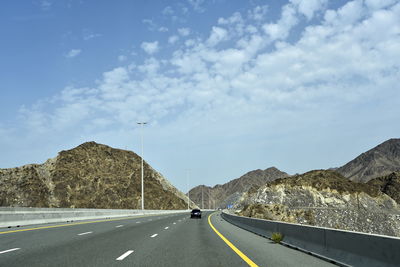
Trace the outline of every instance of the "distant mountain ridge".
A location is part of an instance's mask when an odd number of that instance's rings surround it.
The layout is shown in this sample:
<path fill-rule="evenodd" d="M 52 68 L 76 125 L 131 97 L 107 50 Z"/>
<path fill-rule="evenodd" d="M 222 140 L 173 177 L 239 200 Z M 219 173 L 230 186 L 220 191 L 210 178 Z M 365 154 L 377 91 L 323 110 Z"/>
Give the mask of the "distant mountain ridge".
<path fill-rule="evenodd" d="M 78 208 L 102 208 L 125 209 L 141 209 L 141 157 L 131 151 L 113 148 L 93 142 L 86 142 L 73 149 L 59 152 L 57 157 L 48 160 L 42 164 L 31 164 L 16 168 L 0 169 L 0 206 L 43 207 Z M 187 209 L 187 197 L 177 189 L 159 173 L 144 161 L 144 199 L 145 209 Z"/>
<path fill-rule="evenodd" d="M 271 167 L 264 170 L 260 169 L 251 171 L 238 178 L 221 185 L 219 184 L 213 187 L 202 185 L 197 186 L 191 189 L 189 193 L 190 195 L 190 199 L 200 207 L 208 208 L 219 207 L 224 207 L 229 204 L 233 203 L 245 192 L 252 188 L 257 188 L 263 185 L 267 182 L 277 179 L 289 176 L 287 173 L 281 171 L 275 167 Z"/>
<path fill-rule="evenodd" d="M 360 155 L 343 166 L 337 169 L 337 171 L 347 178 L 353 181 L 362 182 L 367 182 L 372 179 L 381 176 L 388 175 L 393 172 L 400 171 L 400 139 L 390 139 Z"/>
<path fill-rule="evenodd" d="M 217 185 L 213 187 L 202 185 L 195 187 L 190 190 L 190 198 L 201 207 L 225 207 L 231 204 L 235 204 L 244 193 L 248 191 L 254 191 L 268 182 L 281 178 L 289 177 L 290 176 L 274 167 L 264 170 L 255 170 L 247 173 L 239 178 L 230 181 L 222 185 Z M 343 166 L 338 168 L 330 168 L 329 170 L 337 172 L 351 181 L 365 183 L 373 179 L 388 175 L 394 172 L 400 172 L 400 139 L 390 139 L 360 155 Z M 391 186 L 390 196 L 397 200 L 396 194 L 400 194 L 398 186 Z M 374 183 L 376 187 L 384 187 L 388 182 L 383 178 Z"/>

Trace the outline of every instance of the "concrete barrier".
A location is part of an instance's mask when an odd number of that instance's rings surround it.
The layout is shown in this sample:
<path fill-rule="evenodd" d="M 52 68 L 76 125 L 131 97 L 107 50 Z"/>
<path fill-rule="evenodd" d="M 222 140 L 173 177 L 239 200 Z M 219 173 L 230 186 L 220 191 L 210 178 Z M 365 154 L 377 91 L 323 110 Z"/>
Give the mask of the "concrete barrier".
<path fill-rule="evenodd" d="M 222 217 L 227 221 L 242 228 L 260 235 L 270 238 L 273 232 L 278 232 L 284 235 L 283 244 L 305 251 L 327 260 L 335 262 L 343 266 L 400 266 L 400 238 L 333 229 L 280 222 L 251 218 L 229 214 L 223 212 Z"/>
<path fill-rule="evenodd" d="M 185 213 L 189 214 L 189 210 L 145 210 L 113 209 L 78 209 L 56 208 L 31 208 L 9 207 L 0 207 L 0 228 L 9 227 L 13 227 L 37 224 L 54 223 L 84 220 L 125 217 L 136 216 L 148 214 Z"/>

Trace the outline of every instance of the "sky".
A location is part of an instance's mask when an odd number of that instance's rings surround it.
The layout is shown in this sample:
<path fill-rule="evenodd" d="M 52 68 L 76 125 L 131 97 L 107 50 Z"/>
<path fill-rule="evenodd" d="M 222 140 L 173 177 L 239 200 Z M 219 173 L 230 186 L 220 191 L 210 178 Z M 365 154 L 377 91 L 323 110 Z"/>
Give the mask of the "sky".
<path fill-rule="evenodd" d="M 140 154 L 141 134 L 138 122 L 149 122 L 143 127 L 144 159 L 183 192 L 200 184 L 212 186 L 237 178 L 249 171 L 274 166 L 290 174 L 341 166 L 367 150 L 390 138 L 398 138 L 400 134 L 400 0 L 324 0 L 256 1 L 207 0 L 168 1 L 42 0 L 6 1 L 1 2 L 0 17 L 0 168 L 9 168 L 31 163 L 41 163 L 56 156 L 59 151 L 73 148 L 86 141 L 93 141 L 117 148 L 128 149 Z"/>

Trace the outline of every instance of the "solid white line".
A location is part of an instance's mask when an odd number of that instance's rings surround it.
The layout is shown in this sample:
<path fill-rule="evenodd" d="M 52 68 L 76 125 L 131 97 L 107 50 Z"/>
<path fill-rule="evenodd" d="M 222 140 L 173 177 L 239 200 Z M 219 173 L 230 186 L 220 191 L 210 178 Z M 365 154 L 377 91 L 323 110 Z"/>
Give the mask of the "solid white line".
<path fill-rule="evenodd" d="M 163 229 L 168 229 L 170 227 L 166 227 Z"/>
<path fill-rule="evenodd" d="M 116 227 L 116 228 L 123 227 L 123 225 L 119 225 L 117 226 Z"/>
<path fill-rule="evenodd" d="M 127 257 L 129 255 L 135 251 L 132 250 L 128 250 L 128 251 L 121 255 L 120 257 L 116 258 L 116 260 L 120 261 Z"/>
<path fill-rule="evenodd" d="M 156 237 L 158 234 L 154 234 L 150 237 L 152 238 Z"/>
<path fill-rule="evenodd" d="M 0 255 L 1 254 L 13 251 L 21 249 L 19 248 L 12 248 L 14 249 L 9 249 L 4 251 L 0 251 Z"/>
<path fill-rule="evenodd" d="M 79 235 L 81 236 L 82 235 L 90 234 L 94 232 L 89 231 L 91 232 L 86 232 L 78 234 Z"/>

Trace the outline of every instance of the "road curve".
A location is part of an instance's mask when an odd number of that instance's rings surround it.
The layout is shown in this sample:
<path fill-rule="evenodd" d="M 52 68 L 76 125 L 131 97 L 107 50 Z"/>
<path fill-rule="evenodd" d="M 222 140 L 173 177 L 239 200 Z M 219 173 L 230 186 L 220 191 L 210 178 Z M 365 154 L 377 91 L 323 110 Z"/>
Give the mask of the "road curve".
<path fill-rule="evenodd" d="M 304 253 L 273 243 L 269 240 L 239 228 L 223 220 L 218 212 L 203 212 L 203 219 L 190 219 L 189 214 L 175 214 L 157 215 L 105 220 L 98 222 L 91 222 L 34 226 L 24 228 L 4 229 L 0 230 L 0 266 L 58 266 L 192 266 L 311 266 L 334 266 L 329 263 Z"/>

